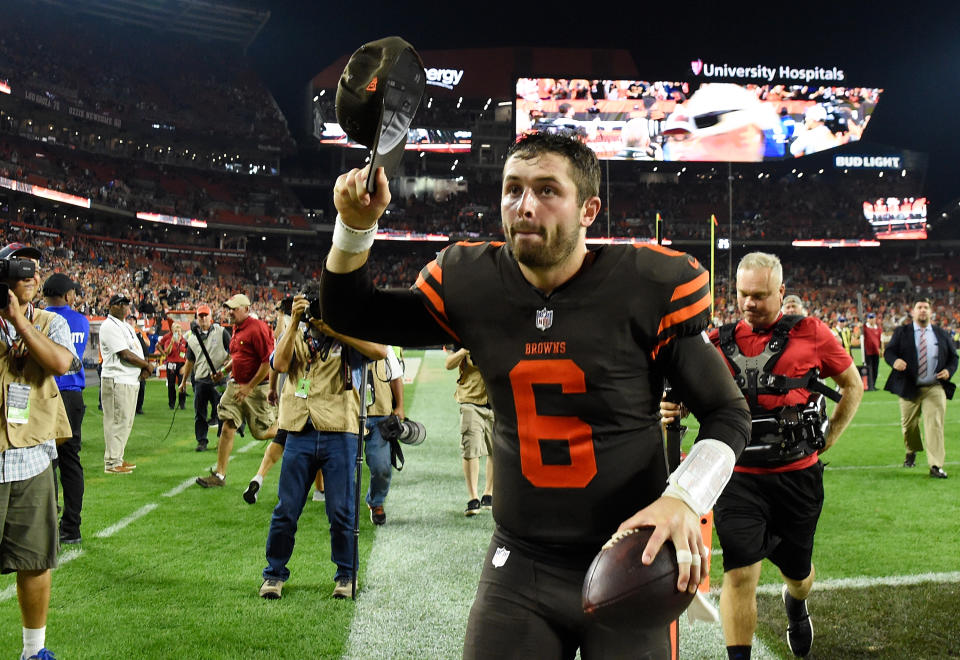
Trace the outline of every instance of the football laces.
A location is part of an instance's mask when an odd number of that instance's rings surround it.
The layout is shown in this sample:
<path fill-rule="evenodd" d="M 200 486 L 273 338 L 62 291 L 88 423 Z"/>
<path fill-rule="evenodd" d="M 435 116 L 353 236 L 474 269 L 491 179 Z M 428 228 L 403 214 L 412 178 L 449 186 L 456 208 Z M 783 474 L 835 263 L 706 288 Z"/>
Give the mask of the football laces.
<path fill-rule="evenodd" d="M 613 547 L 616 543 L 624 538 L 637 532 L 638 528 L 633 528 L 618 532 L 617 532 L 611 536 L 611 538 L 602 546 L 601 550 L 607 550 Z"/>

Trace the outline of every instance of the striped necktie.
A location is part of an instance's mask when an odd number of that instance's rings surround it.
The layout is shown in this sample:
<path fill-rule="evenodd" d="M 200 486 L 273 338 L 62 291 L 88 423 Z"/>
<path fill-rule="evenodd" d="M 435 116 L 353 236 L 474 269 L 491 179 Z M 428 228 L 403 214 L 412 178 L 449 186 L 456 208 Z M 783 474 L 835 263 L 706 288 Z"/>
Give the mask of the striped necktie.
<path fill-rule="evenodd" d="M 927 375 L 928 361 L 927 355 L 926 328 L 920 328 L 919 331 L 920 334 L 918 348 L 918 379 L 925 379 Z"/>

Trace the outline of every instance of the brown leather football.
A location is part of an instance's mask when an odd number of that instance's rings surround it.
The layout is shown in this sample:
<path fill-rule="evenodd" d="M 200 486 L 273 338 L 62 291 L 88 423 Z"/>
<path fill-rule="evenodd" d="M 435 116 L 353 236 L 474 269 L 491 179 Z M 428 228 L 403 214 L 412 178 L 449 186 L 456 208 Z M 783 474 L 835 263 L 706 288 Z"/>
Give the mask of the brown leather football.
<path fill-rule="evenodd" d="M 586 574 L 582 592 L 583 609 L 588 618 L 610 627 L 652 628 L 665 626 L 678 618 L 693 600 L 694 594 L 678 591 L 676 585 L 679 575 L 675 547 L 669 539 L 665 542 L 651 564 L 647 567 L 641 563 L 643 551 L 653 531 L 654 527 L 642 527 L 614 536 L 595 557 Z"/>

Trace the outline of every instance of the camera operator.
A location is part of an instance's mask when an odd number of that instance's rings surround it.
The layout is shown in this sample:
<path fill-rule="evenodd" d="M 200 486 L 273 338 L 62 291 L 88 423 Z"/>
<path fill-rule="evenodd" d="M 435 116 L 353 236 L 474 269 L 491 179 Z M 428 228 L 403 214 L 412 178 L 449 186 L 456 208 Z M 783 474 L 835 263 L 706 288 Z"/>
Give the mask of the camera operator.
<path fill-rule="evenodd" d="M 381 424 L 391 415 L 401 421 L 405 419 L 403 399 L 403 368 L 392 346 L 386 346 L 386 357 L 370 366 L 370 381 L 373 385 L 374 401 L 369 407 L 366 425 L 367 433 L 365 440 L 365 459 L 370 472 L 370 483 L 365 497 L 373 525 L 383 525 L 386 521 L 384 503 L 389 490 L 392 474 L 391 469 L 392 461 L 391 442 L 385 438 Z"/>
<path fill-rule="evenodd" d="M 290 322 L 276 347 L 271 361 L 275 370 L 288 375 L 280 397 L 280 426 L 288 430 L 278 487 L 279 500 L 272 516 L 266 544 L 267 567 L 263 571 L 259 596 L 269 599 L 280 599 L 283 584 L 291 575 L 287 566 L 293 551 L 297 526 L 312 482 L 318 470 L 322 471 L 326 488 L 325 507 L 330 526 L 332 560 L 336 563 L 334 598 L 352 597 L 354 539 L 352 532 L 355 514 L 354 501 L 360 398 L 357 390 L 361 381 L 363 359 L 378 360 L 387 357 L 384 345 L 354 339 L 335 332 L 320 319 L 318 301 L 299 295 L 294 298 Z M 309 309 L 309 321 L 303 321 Z"/>
<path fill-rule="evenodd" d="M 16 572 L 17 594 L 23 628 L 23 658 L 35 657 L 44 652 L 46 624 L 51 587 L 51 569 L 58 565 L 57 497 L 52 462 L 57 457 L 56 442 L 71 438 L 71 427 L 55 378 L 79 371 L 82 366 L 74 351 L 68 321 L 55 313 L 35 308 L 31 302 L 39 290 L 39 250 L 19 243 L 11 243 L 0 251 L 0 380 L 6 404 L 2 408 L 3 422 L 0 426 L 0 551 L 0 573 Z"/>
<path fill-rule="evenodd" d="M 231 336 L 229 332 L 213 320 L 210 305 L 200 304 L 197 308 L 196 323 L 191 325 L 191 332 L 187 338 L 187 352 L 179 389 L 182 397 L 185 393 L 187 383 L 192 373 L 194 377 L 193 385 L 195 418 L 195 434 L 197 443 L 196 452 L 206 451 L 208 444 L 208 429 L 211 424 L 217 423 L 219 436 L 219 421 L 217 409 L 221 396 L 221 388 L 225 383 L 226 375 L 229 371 L 231 360 L 229 349 Z"/>
<path fill-rule="evenodd" d="M 812 556 L 816 526 L 823 504 L 823 466 L 818 457 L 835 443 L 857 410 L 863 391 L 862 380 L 851 358 L 824 323 L 814 317 L 784 316 L 781 312 L 784 291 L 782 265 L 775 255 L 756 252 L 748 254 L 739 263 L 736 279 L 737 299 L 743 320 L 712 331 L 710 339 L 721 350 L 750 406 L 753 420 L 751 441 L 738 460 L 732 478 L 714 507 L 718 536 L 723 549 L 724 576 L 720 601 L 721 616 L 729 659 L 749 659 L 757 619 L 756 590 L 764 557 L 778 567 L 785 583 L 782 593 L 788 619 L 787 642 L 796 657 L 808 655 L 814 635 L 805 603 L 815 578 Z M 831 377 L 840 388 L 840 397 L 825 429 L 826 415 L 818 392 L 836 398 L 836 392 L 819 381 L 818 376 Z M 677 417 L 679 405 L 664 401 L 660 409 L 667 424 Z"/>

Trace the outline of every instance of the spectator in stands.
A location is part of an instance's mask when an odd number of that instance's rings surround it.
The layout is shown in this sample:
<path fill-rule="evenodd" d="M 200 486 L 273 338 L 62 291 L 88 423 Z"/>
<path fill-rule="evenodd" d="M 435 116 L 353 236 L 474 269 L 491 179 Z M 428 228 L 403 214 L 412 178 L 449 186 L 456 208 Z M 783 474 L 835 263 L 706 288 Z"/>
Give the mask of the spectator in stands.
<path fill-rule="evenodd" d="M 231 377 L 220 400 L 217 413 L 222 425 L 218 446 L 217 464 L 209 476 L 196 478 L 196 483 L 205 488 L 224 486 L 228 463 L 237 429 L 245 422 L 255 438 L 260 440 L 271 439 L 277 434 L 276 408 L 269 403 L 268 378 L 270 367 L 269 358 L 274 345 L 273 334 L 268 325 L 250 314 L 250 300 L 245 294 L 237 293 L 224 303 L 229 310 L 234 326 L 234 332 L 230 342 L 230 359 Z"/>
<path fill-rule="evenodd" d="M 4 503 L 0 510 L 0 555 L 3 559 L 2 572 L 16 572 L 16 592 L 21 615 L 23 647 L 21 658 L 53 657 L 44 647 L 51 586 L 50 569 L 57 567 L 57 494 L 51 463 L 57 456 L 55 441 L 71 438 L 70 424 L 55 378 L 83 369 L 74 353 L 68 323 L 60 315 L 35 308 L 32 303 L 40 283 L 39 268 L 40 250 L 18 243 L 13 243 L 0 250 L 0 259 L 8 261 L 10 278 L 5 283 L 9 288 L 8 303 L 0 312 L 0 370 L 5 396 L 0 427 L 0 499 Z"/>
<path fill-rule="evenodd" d="M 109 300 L 109 314 L 99 328 L 100 349 L 103 359 L 101 382 L 101 391 L 105 445 L 104 462 L 105 472 L 109 474 L 128 474 L 137 466 L 124 460 L 125 449 L 134 421 L 140 384 L 152 375 L 152 365 L 144 358 L 143 345 L 132 326 L 123 320 L 130 308 L 130 298 L 118 293 Z"/>
<path fill-rule="evenodd" d="M 193 375 L 193 392 L 194 396 L 196 451 L 206 451 L 208 444 L 208 428 L 217 423 L 219 436 L 220 424 L 217 410 L 221 396 L 221 389 L 230 370 L 230 333 L 213 320 L 210 305 L 202 304 L 197 307 L 197 321 L 187 340 L 187 354 L 179 387 L 181 394 L 185 393 L 187 380 Z"/>
<path fill-rule="evenodd" d="M 71 438 L 57 446 L 57 463 L 63 495 L 63 511 L 59 528 L 60 545 L 81 543 L 80 525 L 84 488 L 84 474 L 79 455 L 81 450 L 81 432 L 85 409 L 82 392 L 85 387 L 85 376 L 82 366 L 77 372 L 57 377 L 57 385 L 64 403 L 72 431 Z M 46 310 L 62 316 L 68 323 L 75 354 L 82 360 L 89 337 L 89 321 L 85 316 L 72 308 L 78 285 L 63 273 L 54 273 L 44 282 L 43 293 L 46 303 Z"/>

